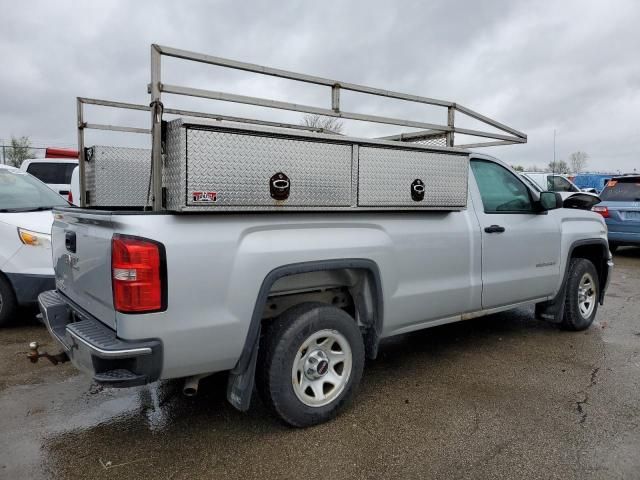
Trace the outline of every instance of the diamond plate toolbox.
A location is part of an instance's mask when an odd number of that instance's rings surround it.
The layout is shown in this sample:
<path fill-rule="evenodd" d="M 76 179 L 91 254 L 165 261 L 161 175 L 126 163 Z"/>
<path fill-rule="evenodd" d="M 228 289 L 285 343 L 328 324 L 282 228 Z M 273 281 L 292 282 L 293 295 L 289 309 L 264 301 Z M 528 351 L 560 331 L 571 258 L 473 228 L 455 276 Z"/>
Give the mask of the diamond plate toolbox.
<path fill-rule="evenodd" d="M 166 123 L 163 183 L 166 209 L 175 211 L 387 210 L 391 209 L 408 210 L 458 210 L 466 207 L 468 164 L 468 155 L 461 152 L 435 151 L 423 146 L 390 146 L 388 142 L 379 142 L 328 135 L 286 132 L 281 129 L 249 128 L 227 123 L 191 123 L 179 119 Z"/>
<path fill-rule="evenodd" d="M 87 149 L 86 156 L 86 170 L 85 175 L 88 194 L 88 205 L 113 207 L 126 206 L 144 206 L 147 201 L 148 184 L 151 166 L 151 153 L 149 149 L 105 146 L 94 146 Z"/>
<path fill-rule="evenodd" d="M 361 147 L 359 151 L 359 180 L 358 205 L 365 207 L 389 207 L 402 206 L 409 207 L 418 204 L 431 207 L 465 208 L 467 199 L 468 157 L 436 152 L 383 148 Z"/>

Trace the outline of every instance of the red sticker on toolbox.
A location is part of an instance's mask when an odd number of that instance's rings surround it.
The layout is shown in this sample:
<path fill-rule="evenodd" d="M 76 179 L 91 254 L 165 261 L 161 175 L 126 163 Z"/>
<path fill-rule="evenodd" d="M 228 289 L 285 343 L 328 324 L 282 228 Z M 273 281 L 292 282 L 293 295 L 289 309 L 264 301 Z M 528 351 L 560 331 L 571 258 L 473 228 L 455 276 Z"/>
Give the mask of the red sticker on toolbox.
<path fill-rule="evenodd" d="M 192 192 L 193 202 L 198 203 L 213 203 L 217 201 L 217 192 Z"/>

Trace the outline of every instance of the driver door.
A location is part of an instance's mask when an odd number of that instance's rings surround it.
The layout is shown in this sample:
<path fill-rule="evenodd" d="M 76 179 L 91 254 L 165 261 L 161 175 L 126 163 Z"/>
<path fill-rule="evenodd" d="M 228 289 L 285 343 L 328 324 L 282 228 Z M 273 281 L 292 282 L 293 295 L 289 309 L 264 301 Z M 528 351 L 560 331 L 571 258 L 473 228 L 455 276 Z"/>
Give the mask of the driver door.
<path fill-rule="evenodd" d="M 539 212 L 535 210 L 530 191 L 519 177 L 498 163 L 482 159 L 471 159 L 471 168 L 475 182 L 472 186 L 472 198 L 481 229 L 482 247 L 482 307 L 486 309 L 551 296 L 560 276 L 559 260 L 560 254 L 560 224 L 557 211 Z"/>

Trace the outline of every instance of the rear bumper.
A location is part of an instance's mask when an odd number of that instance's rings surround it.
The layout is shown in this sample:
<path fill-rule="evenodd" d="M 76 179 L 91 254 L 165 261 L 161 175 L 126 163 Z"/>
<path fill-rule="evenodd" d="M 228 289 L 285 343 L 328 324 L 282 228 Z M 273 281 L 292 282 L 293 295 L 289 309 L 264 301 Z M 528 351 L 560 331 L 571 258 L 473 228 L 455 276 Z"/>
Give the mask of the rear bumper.
<path fill-rule="evenodd" d="M 89 315 L 71 306 L 69 302 L 55 290 L 50 290 L 39 295 L 38 301 L 45 325 L 53 338 L 65 351 L 76 368 L 92 376 L 97 383 L 112 387 L 126 387 L 146 384 L 158 380 L 162 367 L 162 343 L 155 339 L 135 341 L 127 341 L 119 339 L 114 331 Z"/>
<path fill-rule="evenodd" d="M 36 303 L 40 293 L 55 288 L 55 277 L 52 275 L 42 275 L 30 274 L 12 273 L 4 272 L 13 287 L 17 301 L 20 305 L 32 304 Z"/>
<path fill-rule="evenodd" d="M 640 245 L 640 232 L 623 232 L 613 231 L 609 230 L 608 235 L 608 239 L 610 243 L 613 243 L 625 245 Z"/>

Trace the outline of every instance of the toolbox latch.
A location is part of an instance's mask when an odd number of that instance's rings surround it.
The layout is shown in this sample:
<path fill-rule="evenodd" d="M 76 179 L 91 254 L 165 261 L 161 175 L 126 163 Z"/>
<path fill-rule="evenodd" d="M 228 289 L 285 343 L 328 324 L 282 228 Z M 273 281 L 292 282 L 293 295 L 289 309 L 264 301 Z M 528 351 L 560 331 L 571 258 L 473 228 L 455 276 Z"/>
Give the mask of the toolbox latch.
<path fill-rule="evenodd" d="M 411 196 L 414 201 L 421 201 L 424 199 L 425 191 L 425 187 L 424 182 L 420 179 L 415 179 L 411 185 Z"/>
<path fill-rule="evenodd" d="M 288 177 L 283 172 L 279 172 L 272 176 L 269 182 L 270 186 L 270 194 L 273 199 L 278 200 L 285 200 L 289 198 L 290 192 L 290 187 L 291 183 Z"/>

